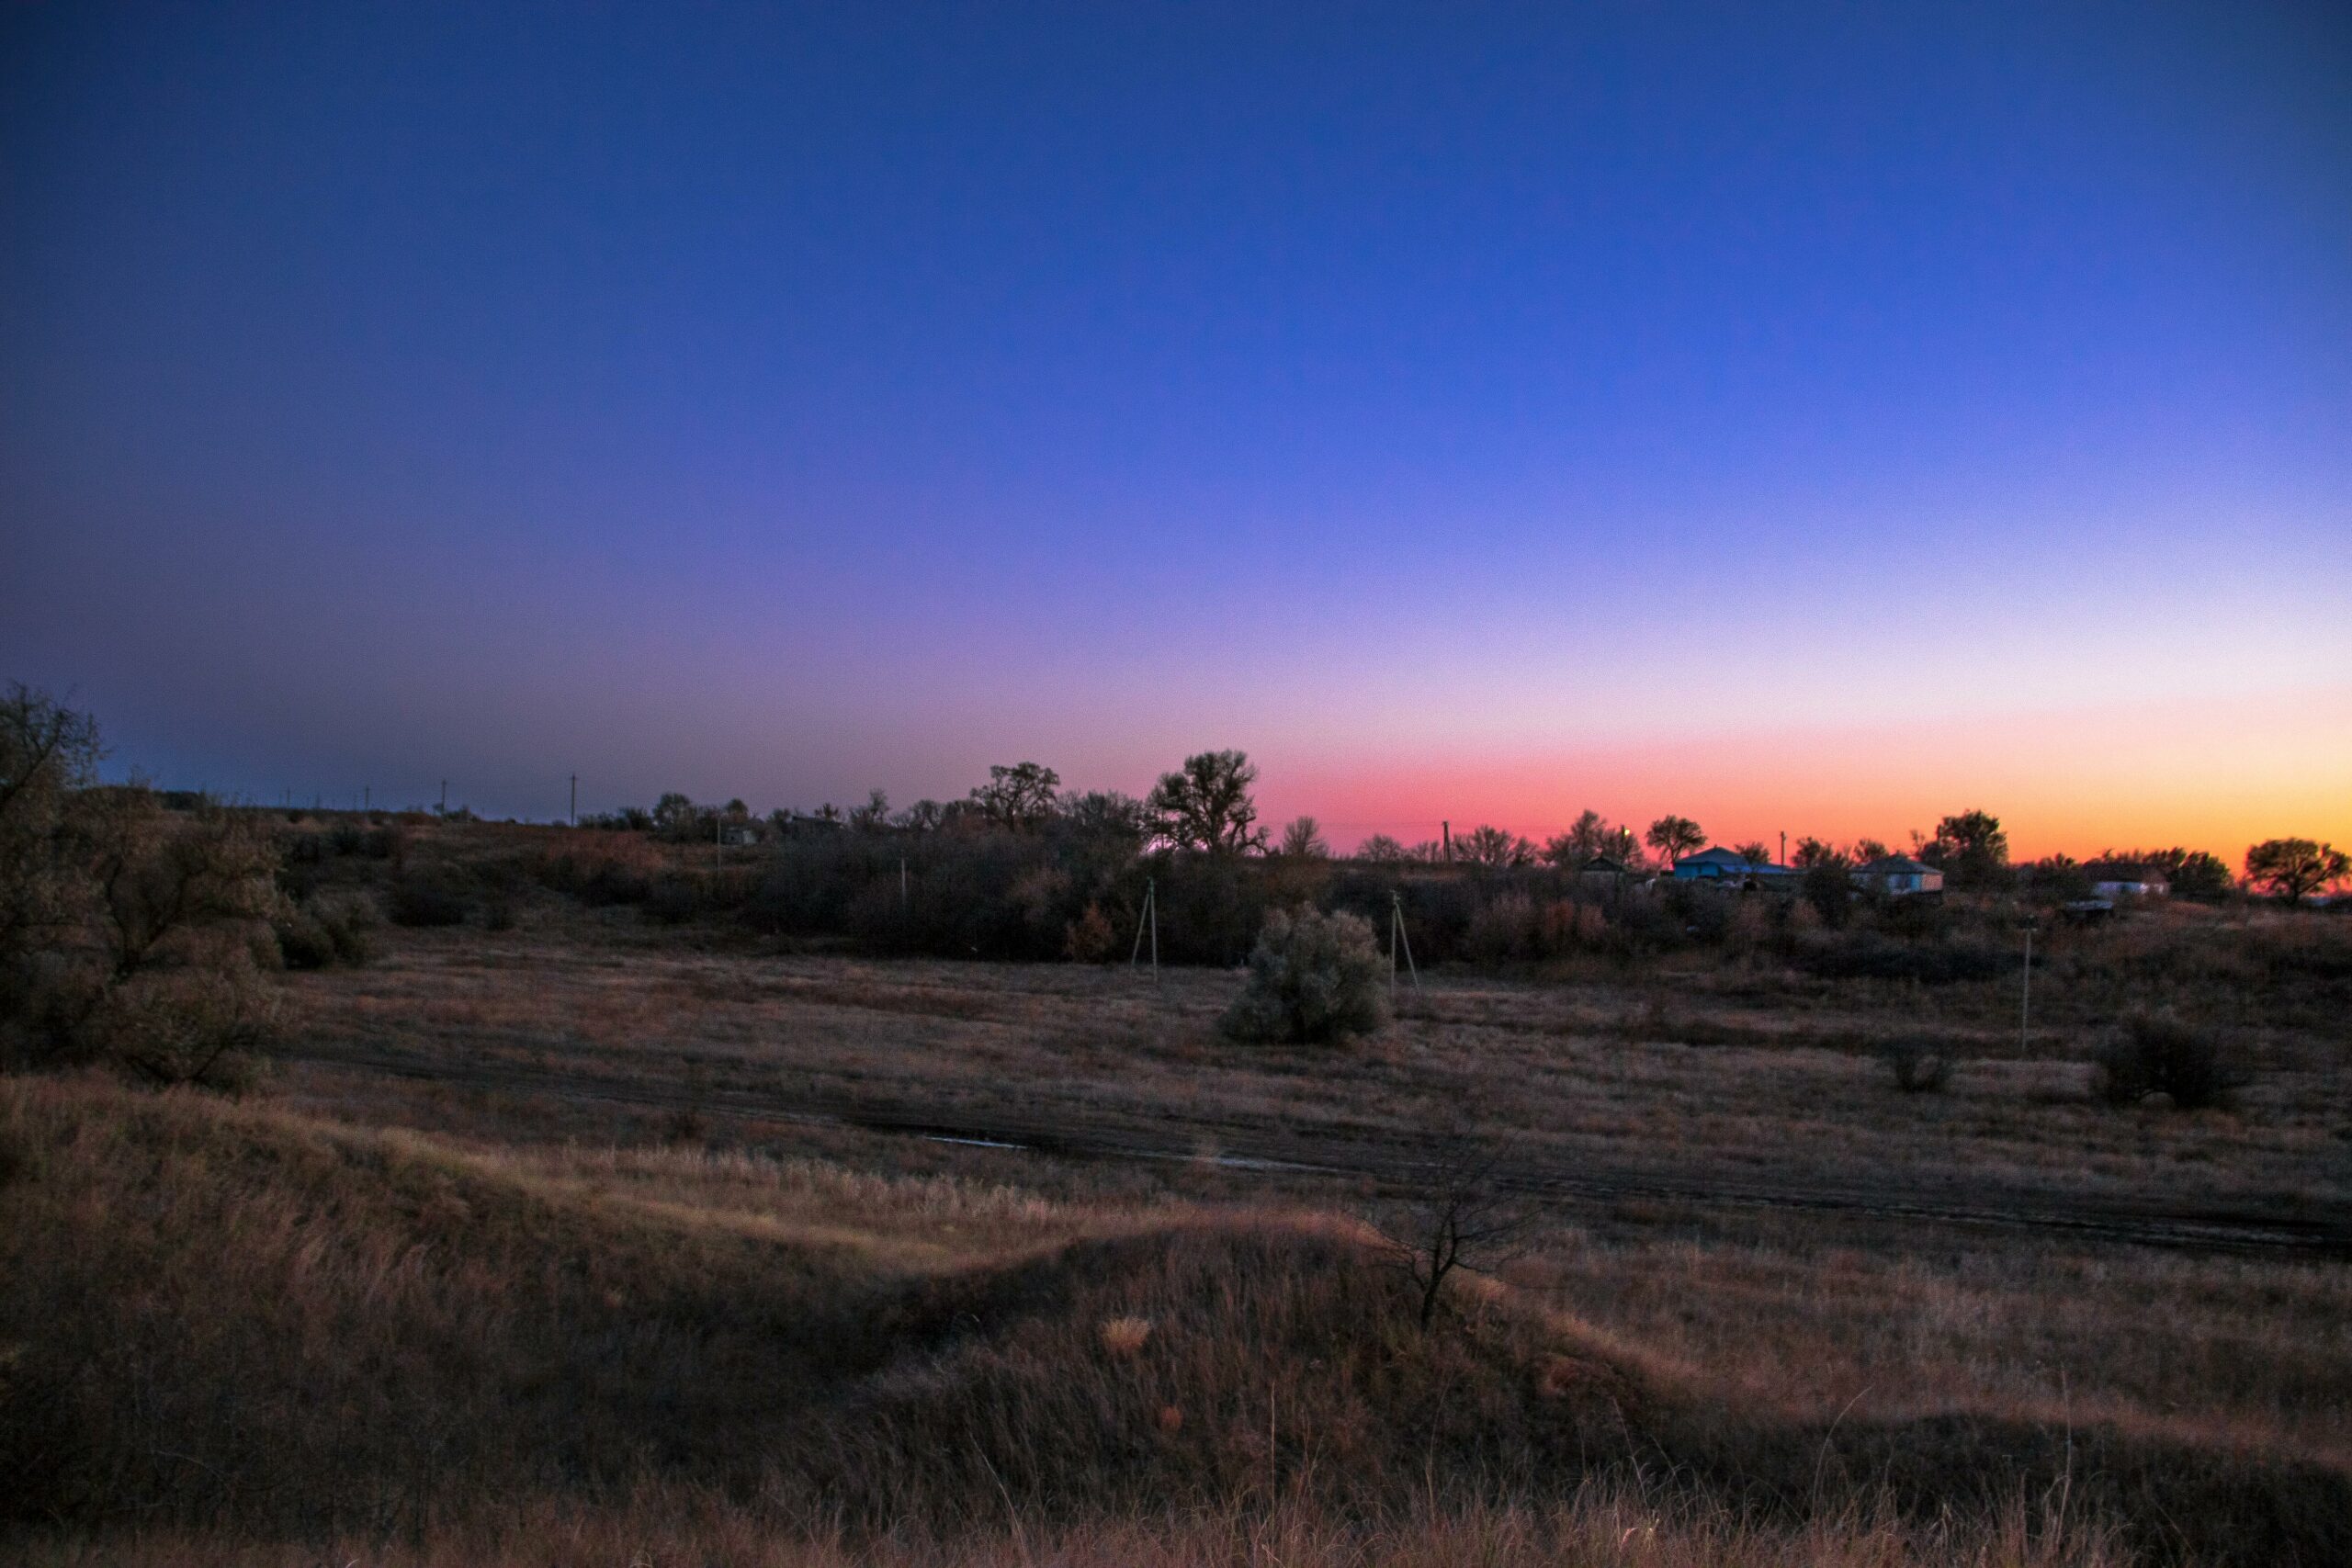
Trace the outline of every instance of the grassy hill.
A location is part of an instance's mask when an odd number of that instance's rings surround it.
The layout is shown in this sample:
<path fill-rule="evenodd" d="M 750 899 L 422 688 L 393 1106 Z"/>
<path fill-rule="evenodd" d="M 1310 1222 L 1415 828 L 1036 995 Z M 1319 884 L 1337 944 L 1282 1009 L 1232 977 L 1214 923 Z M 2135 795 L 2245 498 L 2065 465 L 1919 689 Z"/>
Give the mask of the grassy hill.
<path fill-rule="evenodd" d="M 2141 1557 L 2250 1563 L 2352 1562 L 2352 1485 L 2339 1472 L 2249 1451 L 1943 1410 L 1898 1420 L 1794 1421 L 1715 1396 L 1691 1374 L 1496 1284 L 1473 1280 L 1424 1332 L 1411 1287 L 1375 1239 L 1347 1222 L 1163 1205 L 1068 1204 L 954 1179 L 881 1178 L 738 1151 L 514 1149 L 338 1124 L 198 1096 L 138 1094 L 101 1079 L 0 1079 L 0 1524 L 36 1562 L 131 1562 L 287 1560 L 443 1562 L 632 1561 L 821 1561 L 853 1550 L 909 1562 L 999 1552 L 1008 1561 L 1325 1562 L 2111 1562 Z"/>

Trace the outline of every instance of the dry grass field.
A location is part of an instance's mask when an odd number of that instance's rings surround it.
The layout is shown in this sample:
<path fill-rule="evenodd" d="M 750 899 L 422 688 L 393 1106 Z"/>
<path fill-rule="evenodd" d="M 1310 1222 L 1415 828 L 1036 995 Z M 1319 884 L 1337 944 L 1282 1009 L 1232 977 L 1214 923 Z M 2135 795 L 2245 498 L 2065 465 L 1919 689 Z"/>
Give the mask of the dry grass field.
<path fill-rule="evenodd" d="M 1234 1044 L 1214 1027 L 1239 981 L 1229 971 L 873 961 L 808 953 L 529 890 L 499 929 L 384 930 L 371 963 L 286 976 L 293 1023 L 266 1082 L 245 1098 L 137 1092 L 98 1077 L 0 1079 L 0 1469 L 18 1478 L 14 1552 L 29 1562 L 1942 1563 L 2327 1562 L 2352 1558 L 2352 1044 L 2327 1009 L 2190 974 L 2169 998 L 2227 1023 L 2254 1078 L 2226 1110 L 2113 1109 L 2089 1092 L 2089 1047 L 2120 1000 L 2097 965 L 2054 971 L 2021 1042 L 2013 986 L 1817 980 L 1743 959 L 1426 976 L 1382 1035 L 1338 1049 Z M 1384 1226 L 1466 1125 L 1528 1224 L 1422 1330 Z M 1955 1064 L 1940 1093 L 1898 1093 L 1878 1052 L 1895 1037 L 1934 1040 Z M 2103 942 L 2179 942 L 2151 924 Z"/>

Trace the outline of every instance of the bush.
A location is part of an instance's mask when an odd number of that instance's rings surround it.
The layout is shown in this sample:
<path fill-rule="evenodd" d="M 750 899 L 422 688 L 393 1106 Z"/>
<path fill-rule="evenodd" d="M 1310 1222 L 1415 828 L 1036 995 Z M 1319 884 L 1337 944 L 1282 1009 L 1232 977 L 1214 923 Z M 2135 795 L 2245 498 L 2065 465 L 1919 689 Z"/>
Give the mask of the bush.
<path fill-rule="evenodd" d="M 689 922 L 704 913 L 705 902 L 695 878 L 685 874 L 669 874 L 657 878 L 651 883 L 642 906 L 647 918 L 662 924 L 675 925 Z"/>
<path fill-rule="evenodd" d="M 1915 1039 L 1898 1039 L 1882 1046 L 1881 1055 L 1888 1066 L 1896 1087 L 1905 1093 L 1936 1092 L 1943 1088 L 1950 1077 L 1951 1059 L 1931 1043 Z"/>
<path fill-rule="evenodd" d="M 98 1054 L 145 1081 L 161 1085 L 184 1084 L 234 1090 L 247 1087 L 257 1074 L 256 1054 L 274 1041 L 279 1029 L 277 998 L 247 966 L 226 961 L 210 967 L 151 972 L 110 988 L 85 1027 Z"/>
<path fill-rule="evenodd" d="M 2224 1104 L 2250 1077 L 2243 1069 L 2224 1062 L 2220 1045 L 2211 1034 L 2167 1016 L 2142 1014 L 2126 1020 L 2121 1035 L 2102 1044 L 2095 1055 L 2096 1084 L 2102 1097 L 2111 1105 L 2129 1106 L 2158 1094 L 2165 1095 L 2178 1110 L 2198 1110 Z"/>
<path fill-rule="evenodd" d="M 374 947 L 370 932 L 379 919 L 375 908 L 364 893 L 323 893 L 312 898 L 283 907 L 270 922 L 278 961 L 285 968 L 300 970 L 322 969 L 337 964 L 357 965 L 368 961 Z"/>
<path fill-rule="evenodd" d="M 1220 1024 L 1231 1038 L 1251 1042 L 1327 1043 L 1376 1031 L 1388 1020 L 1384 959 L 1375 946 L 1369 924 L 1348 913 L 1325 914 L 1306 905 L 1294 911 L 1270 913 L 1248 961 L 1249 974 L 1243 991 Z"/>
<path fill-rule="evenodd" d="M 392 885 L 389 914 L 395 924 L 415 928 L 448 927 L 463 923 L 469 912 L 469 900 L 460 893 L 437 879 L 409 875 Z"/>
<path fill-rule="evenodd" d="M 1069 922 L 1065 931 L 1064 954 L 1072 963 L 1102 964 L 1111 962 L 1117 954 L 1117 935 L 1111 922 L 1098 903 L 1089 902 L 1079 919 Z"/>
<path fill-rule="evenodd" d="M 1797 967 L 1818 977 L 1834 979 L 1873 978 L 1937 984 L 1998 979 L 2014 972 L 2021 964 L 2018 953 L 1980 942 L 1899 940 L 1871 931 L 1849 931 L 1832 936 L 1819 932 L 1801 943 L 1792 956 Z"/>
<path fill-rule="evenodd" d="M 322 922 L 304 908 L 292 908 L 272 923 L 279 956 L 286 968 L 300 970 L 322 969 L 335 963 L 337 956 L 336 945 Z"/>

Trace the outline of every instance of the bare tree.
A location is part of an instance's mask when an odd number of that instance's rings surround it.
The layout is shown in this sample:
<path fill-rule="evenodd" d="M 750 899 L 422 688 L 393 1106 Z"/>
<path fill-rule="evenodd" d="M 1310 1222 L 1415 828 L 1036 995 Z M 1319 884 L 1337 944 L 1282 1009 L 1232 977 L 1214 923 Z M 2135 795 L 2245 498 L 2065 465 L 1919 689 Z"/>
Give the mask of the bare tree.
<path fill-rule="evenodd" d="M 1060 779 L 1056 771 L 1032 761 L 1010 766 L 991 765 L 988 783 L 972 790 L 970 798 L 992 825 L 1014 830 L 1024 830 L 1042 827 L 1053 817 Z"/>
<path fill-rule="evenodd" d="M 1596 857 L 1604 856 L 1630 864 L 1639 859 L 1640 843 L 1632 829 L 1611 824 L 1596 810 L 1585 809 L 1568 829 L 1549 839 L 1543 852 L 1543 858 L 1561 869 L 1577 869 Z"/>
<path fill-rule="evenodd" d="M 1286 856 L 1304 859 L 1324 859 L 1329 857 L 1329 848 L 1320 835 L 1318 823 L 1314 817 L 1303 815 L 1291 822 L 1283 831 L 1280 852 Z"/>
<path fill-rule="evenodd" d="M 1175 848 L 1216 854 L 1236 854 L 1265 850 L 1269 833 L 1256 825 L 1257 809 L 1250 793 L 1259 773 L 1239 750 L 1197 753 L 1187 758 L 1179 771 L 1162 774 L 1147 801 L 1159 834 Z"/>
<path fill-rule="evenodd" d="M 936 830 L 945 818 L 947 808 L 936 800 L 924 798 L 902 811 L 894 819 L 894 825 L 904 830 L 920 835 Z"/>
<path fill-rule="evenodd" d="M 1065 830 L 1080 839 L 1125 844 L 1138 843 L 1150 833 L 1150 818 L 1143 802 L 1118 791 L 1069 792 L 1062 796 L 1057 809 Z"/>
<path fill-rule="evenodd" d="M 93 783 L 103 751 L 94 719 L 20 683 L 12 683 L 0 702 L 0 1009 L 6 1009 L 20 964 L 76 920 L 74 880 L 60 839 L 76 794 Z"/>
<path fill-rule="evenodd" d="M 1532 863 L 1536 857 L 1534 846 L 1523 837 L 1515 837 L 1505 830 L 1489 825 L 1483 825 L 1465 834 L 1457 836 L 1454 840 L 1455 858 L 1473 864 L 1498 868 L 1522 867 Z"/>
<path fill-rule="evenodd" d="M 1651 823 L 1645 840 L 1666 860 L 1669 868 L 1681 858 L 1702 848 L 1706 841 L 1705 835 L 1694 820 L 1668 813 Z"/>
<path fill-rule="evenodd" d="M 892 825 L 888 798 L 886 791 L 878 786 L 870 790 L 867 801 L 863 805 L 850 808 L 849 824 L 853 830 L 867 834 L 881 833 Z"/>
<path fill-rule="evenodd" d="M 1522 1255 L 1536 1215 L 1531 1205 L 1509 1190 L 1503 1179 L 1510 1145 L 1462 1118 L 1431 1137 L 1400 1179 L 1405 1196 L 1384 1208 L 1376 1226 L 1419 1292 L 1419 1320 L 1424 1331 L 1433 1324 L 1448 1280 L 1459 1269 L 1490 1269 Z"/>

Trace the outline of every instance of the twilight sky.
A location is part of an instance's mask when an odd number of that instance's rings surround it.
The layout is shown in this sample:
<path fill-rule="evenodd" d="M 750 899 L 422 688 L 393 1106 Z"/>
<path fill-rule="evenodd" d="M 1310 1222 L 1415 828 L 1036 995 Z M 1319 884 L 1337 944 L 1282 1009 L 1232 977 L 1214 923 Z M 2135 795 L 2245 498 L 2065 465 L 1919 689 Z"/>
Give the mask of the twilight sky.
<path fill-rule="evenodd" d="M 1040 759 L 1075 784 L 1141 790 L 1189 750 L 1238 745 L 1261 762 L 1267 815 L 1318 814 L 1339 840 L 1488 821 L 1540 836 L 1589 806 L 1636 822 L 1677 809 L 1726 841 L 1787 832 L 1890 838 L 1969 806 L 2002 815 L 2020 853 L 2177 840 L 2224 852 L 2285 831 L 2352 840 L 2352 15 L 2341 6 L 131 6 L 41 2 L 0 8 L 0 674 L 70 694 L 102 717 L 121 768 L 251 796 L 430 801 L 548 818 L 577 770 L 584 809 L 684 791 L 769 805 L 962 794 L 993 761 Z"/>

